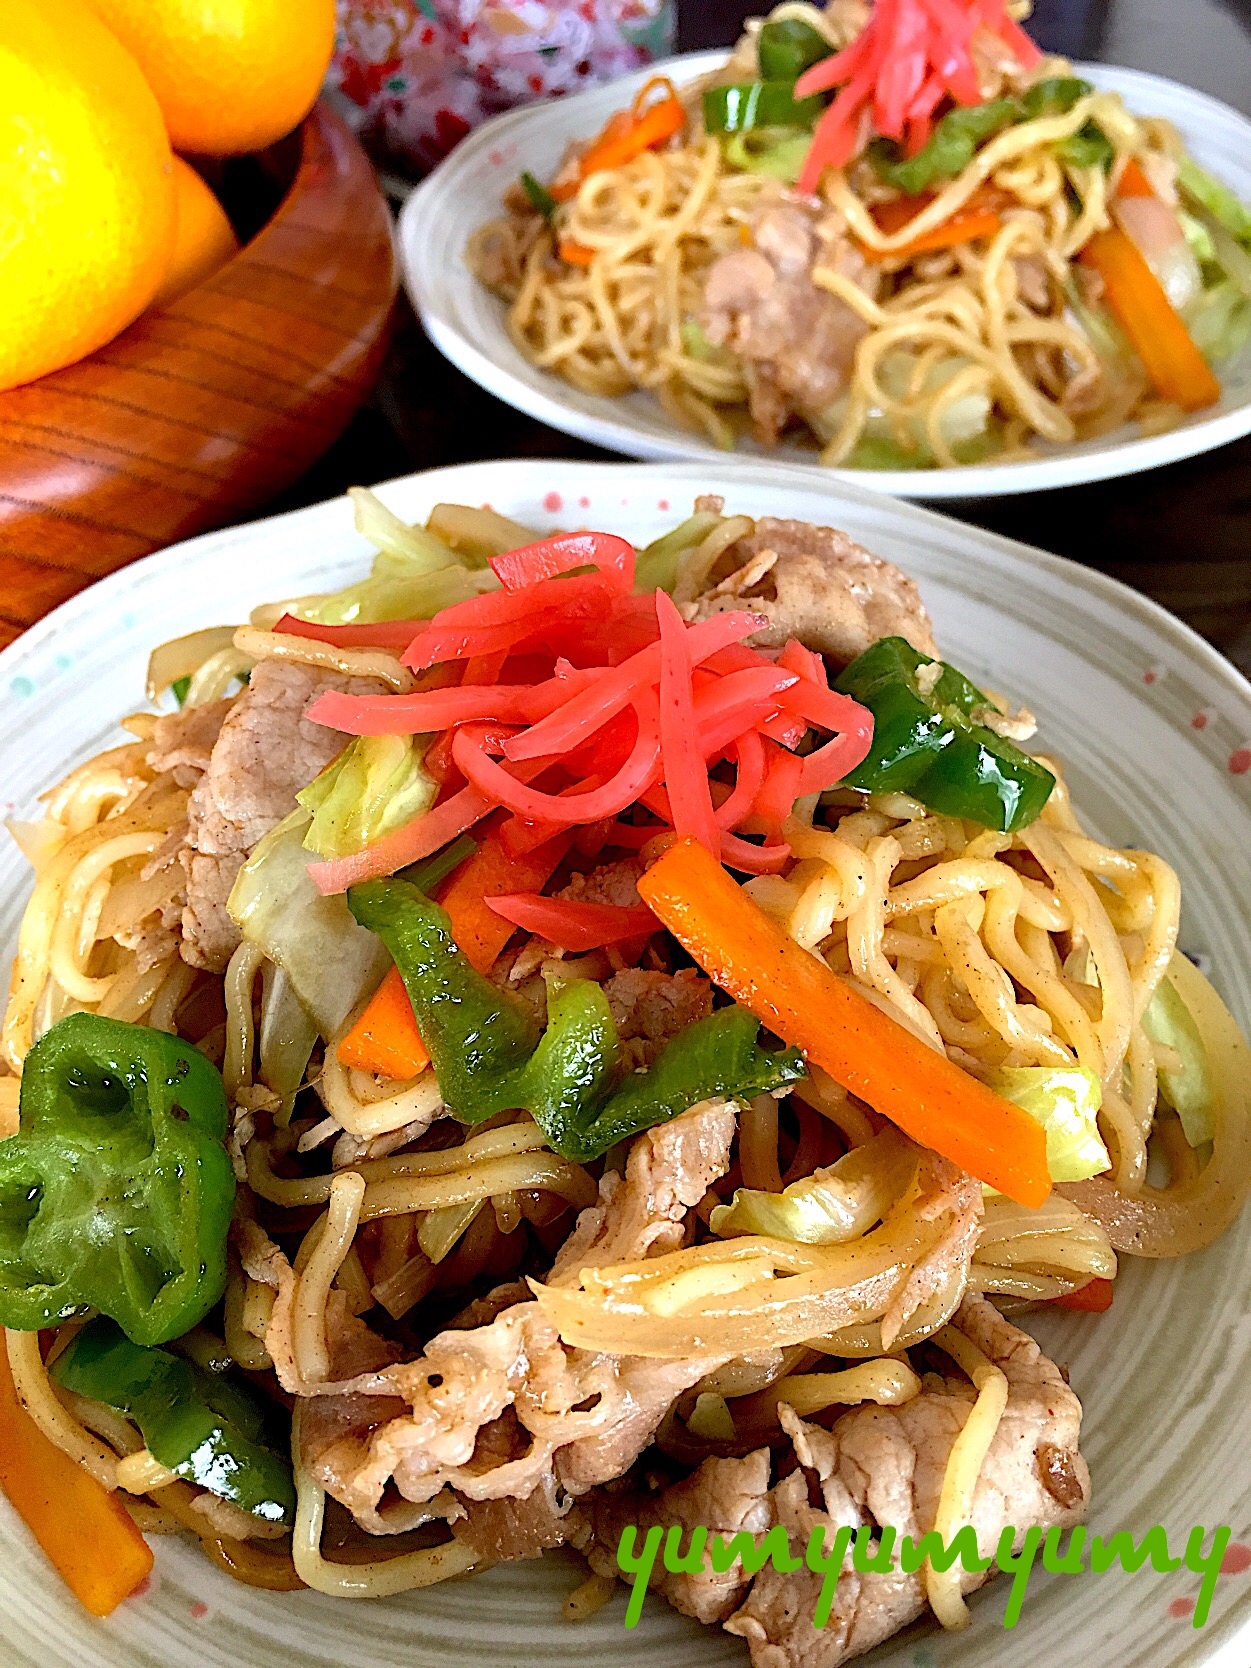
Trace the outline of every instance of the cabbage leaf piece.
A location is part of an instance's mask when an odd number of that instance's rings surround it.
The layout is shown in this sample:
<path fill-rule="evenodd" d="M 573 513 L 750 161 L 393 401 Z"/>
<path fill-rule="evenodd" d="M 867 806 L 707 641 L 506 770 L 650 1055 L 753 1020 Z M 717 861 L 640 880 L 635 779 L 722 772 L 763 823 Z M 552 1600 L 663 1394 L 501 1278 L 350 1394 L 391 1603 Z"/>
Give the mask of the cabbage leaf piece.
<path fill-rule="evenodd" d="M 835 1245 L 859 1237 L 884 1216 L 909 1183 L 916 1169 L 917 1149 L 891 1124 L 867 1143 L 853 1149 L 835 1162 L 791 1183 L 779 1193 L 738 1187 L 730 1204 L 716 1206 L 710 1216 L 711 1231 L 723 1237 L 760 1234 L 799 1243 Z"/>
<path fill-rule="evenodd" d="M 1152 1041 L 1172 1050 L 1179 1062 L 1176 1068 L 1158 1071 L 1161 1094 L 1178 1114 L 1188 1144 L 1193 1148 L 1212 1140 L 1214 1131 L 1212 1114 L 1213 1086 L 1206 1050 L 1199 1027 L 1172 981 L 1167 976 L 1161 979 L 1143 1017 L 1144 1028 Z"/>
<path fill-rule="evenodd" d="M 334 1037 L 358 1003 L 378 986 L 389 964 L 388 954 L 374 934 L 356 924 L 342 895 L 322 897 L 308 873 L 309 854 L 303 843 L 311 815 L 307 809 L 299 808 L 262 839 L 237 876 L 228 901 L 228 909 L 245 939 L 262 950 L 272 963 L 284 970 L 299 1001 L 325 1039 Z"/>
<path fill-rule="evenodd" d="M 1089 1069 L 1077 1066 L 1066 1068 L 1036 1067 L 1001 1067 L 988 1078 L 989 1087 L 1040 1123 L 1046 1131 L 1048 1166 L 1053 1182 L 1083 1181 L 1110 1168 L 1111 1160 L 1098 1131 L 1097 1116 L 1102 1096 L 1100 1082 Z"/>
<path fill-rule="evenodd" d="M 338 858 L 362 849 L 432 808 L 439 787 L 423 766 L 428 736 L 363 736 L 355 738 L 296 798 L 312 816 L 304 840 L 305 847 L 323 859 Z"/>
<path fill-rule="evenodd" d="M 356 529 L 375 545 L 377 552 L 369 576 L 302 609 L 308 618 L 322 624 L 369 623 L 399 619 L 426 619 L 444 608 L 500 586 L 496 576 L 474 557 L 452 547 L 430 529 L 405 523 L 368 489 L 352 488 L 349 495 L 353 504 Z"/>
<path fill-rule="evenodd" d="M 1251 208 L 1244 204 L 1230 188 L 1200 167 L 1188 153 L 1183 153 L 1177 164 L 1178 183 L 1184 195 L 1207 210 L 1241 243 L 1251 246 Z"/>
<path fill-rule="evenodd" d="M 694 551 L 720 523 L 723 518 L 719 514 L 709 511 L 697 511 L 679 525 L 655 540 L 637 554 L 635 588 L 639 593 L 652 591 L 658 588 L 671 592 L 679 579 L 684 558 Z M 693 357 L 711 357 L 718 352 L 707 339 L 696 321 L 689 319 L 683 329 L 683 336 Z M 703 343 L 708 352 L 695 351 L 694 343 Z"/>

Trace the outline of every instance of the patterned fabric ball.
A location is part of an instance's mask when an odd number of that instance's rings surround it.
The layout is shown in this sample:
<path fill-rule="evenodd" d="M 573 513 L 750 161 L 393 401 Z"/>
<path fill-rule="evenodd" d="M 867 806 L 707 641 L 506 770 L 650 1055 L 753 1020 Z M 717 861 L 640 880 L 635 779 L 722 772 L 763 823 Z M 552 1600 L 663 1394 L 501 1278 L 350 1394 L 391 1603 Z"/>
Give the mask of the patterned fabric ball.
<path fill-rule="evenodd" d="M 338 39 L 328 83 L 378 162 L 412 175 L 427 172 L 476 124 L 510 107 L 568 93 L 593 82 L 613 79 L 672 51 L 674 19 L 672 0 L 338 0 Z"/>

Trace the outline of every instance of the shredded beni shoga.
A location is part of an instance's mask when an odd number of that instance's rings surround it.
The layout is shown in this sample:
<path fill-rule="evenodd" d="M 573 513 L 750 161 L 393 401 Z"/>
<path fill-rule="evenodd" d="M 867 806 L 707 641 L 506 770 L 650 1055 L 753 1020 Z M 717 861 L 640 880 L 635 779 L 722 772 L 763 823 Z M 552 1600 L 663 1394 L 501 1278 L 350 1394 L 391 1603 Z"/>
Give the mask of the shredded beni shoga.
<path fill-rule="evenodd" d="M 452 1084 L 463 1072 L 465 1006 L 492 1002 L 488 983 L 450 949 L 432 981 L 441 923 L 418 892 L 367 885 L 441 851 L 493 813 L 505 813 L 493 837 L 516 856 L 577 836 L 584 854 L 609 846 L 638 850 L 668 834 L 676 843 L 639 887 L 651 913 L 514 892 L 489 900 L 495 913 L 572 950 L 643 937 L 662 925 L 755 1015 L 920 1140 L 1021 1202 L 1040 1204 L 1050 1190 L 1045 1135 L 1040 1124 L 897 1024 L 789 940 L 725 873 L 722 864 L 756 875 L 778 874 L 793 858 L 782 830 L 796 803 L 853 780 L 869 760 L 869 782 L 918 785 L 936 804 L 971 809 L 979 788 L 993 782 L 992 815 L 1017 828 L 1040 811 L 1055 779 L 980 720 L 991 710 L 980 690 L 939 661 L 933 678 L 910 682 L 926 659 L 902 639 L 882 639 L 846 669 L 840 681 L 864 701 L 831 687 L 825 661 L 793 636 L 772 653 L 747 645 L 770 621 L 747 608 L 729 608 L 689 622 L 663 588 L 637 592 L 635 548 L 615 534 L 591 531 L 557 535 L 489 559 L 501 589 L 453 603 L 431 619 L 327 625 L 284 613 L 275 630 L 340 646 L 393 650 L 418 679 L 411 693 L 326 692 L 307 709 L 310 720 L 362 738 L 424 735 L 424 769 L 441 787 L 438 803 L 362 848 L 308 866 L 322 895 L 347 891 L 353 914 L 385 942 L 404 981 L 425 1056 L 434 1060 L 442 1092 L 458 1116 L 485 1117 L 480 1088 L 474 1113 L 457 1104 Z M 703 1075 L 621 1112 L 607 1091 L 580 1098 L 576 1115 L 555 1106 L 560 1094 L 510 1075 L 535 1068 L 537 1037 L 519 1035 L 514 1048 L 483 1055 L 481 1076 L 491 1081 L 490 1109 L 527 1105 L 557 1151 L 584 1159 L 656 1120 L 662 1103 L 769 1087 L 759 1063 L 738 1062 L 743 1084 Z M 541 1076 L 583 1073 L 596 1016 L 550 999 Z M 734 764 L 732 783 L 710 774 L 719 760 Z M 459 996 L 451 1022 L 445 992 L 454 978 Z M 314 786 L 313 805 L 334 793 L 333 781 Z M 651 814 L 645 821 L 618 819 L 634 805 Z M 883 719 L 875 750 L 875 705 Z"/>

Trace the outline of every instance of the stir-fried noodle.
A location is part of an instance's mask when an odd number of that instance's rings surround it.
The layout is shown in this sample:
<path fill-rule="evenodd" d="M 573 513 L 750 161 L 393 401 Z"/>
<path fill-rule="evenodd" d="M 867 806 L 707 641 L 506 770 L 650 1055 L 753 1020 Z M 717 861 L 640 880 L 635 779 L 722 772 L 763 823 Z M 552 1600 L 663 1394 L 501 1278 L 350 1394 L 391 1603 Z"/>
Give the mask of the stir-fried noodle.
<path fill-rule="evenodd" d="M 965 1294 L 992 1293 L 1007 1306 L 1055 1299 L 1115 1275 L 1118 1249 L 1169 1257 L 1212 1239 L 1231 1219 L 1245 1193 L 1249 1137 L 1235 1031 L 1202 980 L 1177 959 L 1178 877 L 1160 856 L 1102 844 L 1078 822 L 1055 759 L 1056 787 L 1038 819 L 1011 835 L 932 810 L 910 795 L 836 789 L 798 801 L 782 832 L 791 853 L 780 870 L 746 879 L 743 890 L 790 936 L 927 1046 L 985 1082 L 1006 1069 L 1082 1071 L 1099 1087 L 1098 1129 L 1111 1167 L 1031 1208 L 992 1192 L 912 1142 L 817 1067 L 788 1093 L 748 1098 L 737 1111 L 732 1158 L 691 1209 L 686 1228 L 640 1254 L 582 1265 L 553 1258 L 579 1215 L 611 1195 L 634 1161 L 626 1146 L 584 1163 L 558 1154 L 527 1111 L 505 1111 L 468 1130 L 448 1118 L 433 1066 L 402 1080 L 354 1068 L 339 1053 L 358 1010 L 330 1033 L 311 1027 L 283 969 L 245 938 L 219 973 L 185 961 L 170 913 L 184 875 L 176 856 L 187 822 L 191 775 L 153 753 L 154 717 L 127 720 L 133 739 L 78 768 L 47 796 L 45 820 L 15 829 L 37 875 L 23 923 L 3 1037 L 5 1063 L 17 1075 L 34 1040 L 71 1010 L 113 1015 L 187 1037 L 221 1066 L 234 1113 L 230 1147 L 241 1183 L 221 1318 L 178 1344 L 189 1355 L 215 1351 L 293 1402 L 297 1512 L 290 1542 L 165 1471 L 130 1418 L 52 1383 L 32 1331 L 7 1335 L 17 1391 L 45 1434 L 108 1488 L 133 1497 L 144 1528 L 192 1527 L 212 1559 L 243 1581 L 348 1596 L 389 1594 L 457 1576 L 491 1561 L 448 1526 L 460 1511 L 453 1491 L 379 1507 L 368 1527 L 402 1533 L 401 1551 L 363 1556 L 300 1437 L 362 1368 L 344 1366 L 343 1337 L 361 1337 L 367 1314 L 390 1355 L 411 1361 L 468 1299 L 529 1275 L 535 1317 L 577 1360 L 704 1361 L 657 1422 L 656 1450 L 678 1467 L 784 1440 L 783 1420 L 866 1404 L 904 1408 L 921 1393 L 924 1364 L 907 1351 L 936 1348 L 973 1384 L 972 1410 L 946 1462 L 935 1528 L 947 1538 L 965 1522 L 1009 1391 L 1002 1370 L 960 1328 Z M 201 676 L 224 649 L 213 639 L 189 676 L 187 724 L 269 658 L 373 678 L 394 692 L 412 680 L 394 657 L 246 626 L 229 639 L 230 661 Z M 1193 1150 L 1158 1088 L 1163 1051 L 1144 1023 L 1166 975 L 1202 1020 L 1215 1088 L 1211 1149 Z M 816 1180 L 826 1188 L 827 1231 L 815 1242 L 722 1219 Z M 677 595 L 708 583 L 751 521 L 707 511 Z M 706 202 L 718 177 L 712 150 L 703 162 L 650 157 L 637 198 L 659 222 L 667 172 L 699 166 Z M 954 1576 L 929 1568 L 925 1593 L 940 1622 L 959 1627 L 968 1617 Z M 572 964 L 530 940 L 529 969 L 510 963 L 518 987 Z M 568 1615 L 591 1615 L 610 1589 L 598 1573 L 569 1600 Z M 634 965 L 628 948 L 586 956 L 601 979 Z M 623 212 L 620 182 L 587 193 L 588 213 Z M 653 947 L 649 972 L 672 972 L 674 947 Z M 668 374 L 681 384 L 681 352 L 673 344 Z M 586 346 L 579 364 L 611 366 Z M 82 1323 L 62 1327 L 57 1352 Z"/>

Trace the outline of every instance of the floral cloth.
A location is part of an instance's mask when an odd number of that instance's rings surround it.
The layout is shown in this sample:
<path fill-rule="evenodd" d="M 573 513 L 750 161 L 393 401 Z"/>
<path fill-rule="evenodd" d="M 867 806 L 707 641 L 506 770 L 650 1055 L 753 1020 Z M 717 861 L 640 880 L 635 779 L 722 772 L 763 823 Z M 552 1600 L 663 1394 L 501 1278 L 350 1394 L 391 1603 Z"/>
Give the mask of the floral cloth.
<path fill-rule="evenodd" d="M 338 36 L 329 81 L 376 160 L 409 173 L 422 174 L 434 166 L 472 127 L 500 111 L 622 75 L 672 50 L 674 26 L 672 0 L 338 0 Z"/>

